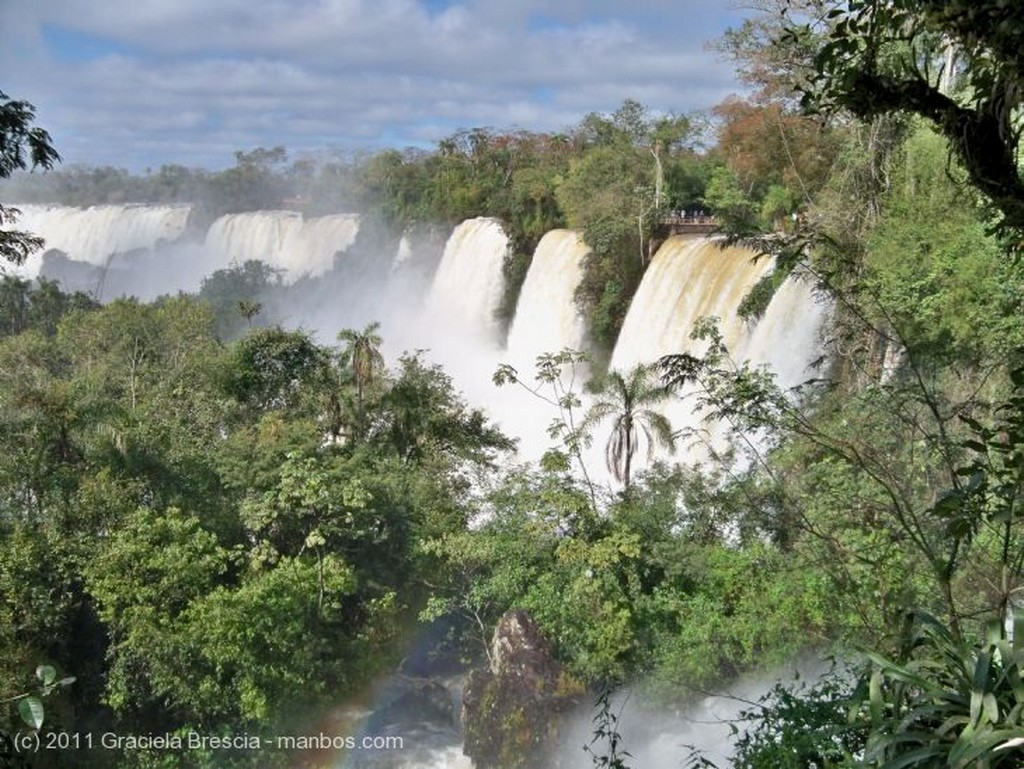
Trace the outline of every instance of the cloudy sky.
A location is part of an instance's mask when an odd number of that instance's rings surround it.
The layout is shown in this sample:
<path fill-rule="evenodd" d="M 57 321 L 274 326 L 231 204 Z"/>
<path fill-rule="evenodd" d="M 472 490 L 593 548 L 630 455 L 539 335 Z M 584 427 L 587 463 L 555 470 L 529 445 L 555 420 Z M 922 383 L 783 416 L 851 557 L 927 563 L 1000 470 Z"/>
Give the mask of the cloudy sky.
<path fill-rule="evenodd" d="M 217 169 L 232 164 L 234 151 L 285 144 L 292 156 L 308 151 L 431 145 L 459 128 L 558 130 L 573 125 L 589 111 L 608 113 L 630 97 L 658 112 L 684 113 L 709 107 L 739 90 L 729 65 L 705 45 L 743 18 L 735 0 L 0 0 L 0 91 L 36 104 L 38 122 L 49 130 L 66 163 L 119 166 L 136 171 L 170 162 Z"/>

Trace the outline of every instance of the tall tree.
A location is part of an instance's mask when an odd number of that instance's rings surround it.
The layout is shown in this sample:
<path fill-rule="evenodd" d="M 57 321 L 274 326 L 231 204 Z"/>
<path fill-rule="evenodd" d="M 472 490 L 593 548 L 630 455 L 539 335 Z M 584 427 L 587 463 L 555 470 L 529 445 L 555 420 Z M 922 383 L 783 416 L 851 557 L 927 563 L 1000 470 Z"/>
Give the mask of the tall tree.
<path fill-rule="evenodd" d="M 247 260 L 243 263 L 217 270 L 203 279 L 199 293 L 199 298 L 209 303 L 214 314 L 216 335 L 223 341 L 235 339 L 252 327 L 254 318 L 264 310 L 263 300 L 281 283 L 281 275 L 279 271 L 258 260 Z"/>
<path fill-rule="evenodd" d="M 664 202 L 665 175 L 663 162 L 664 158 L 683 143 L 691 135 L 691 123 L 687 117 L 674 115 L 652 117 L 646 107 L 633 99 L 627 99 L 609 118 L 592 112 L 581 123 L 579 132 L 587 143 L 602 146 L 617 146 L 621 148 L 630 148 L 645 154 L 650 154 L 654 161 L 654 207 L 659 208 Z"/>
<path fill-rule="evenodd" d="M 254 329 L 233 347 L 231 369 L 227 378 L 227 390 L 241 403 L 257 412 L 294 409 L 302 402 L 305 386 L 321 378 L 326 364 L 326 352 L 303 331 L 288 331 L 278 327 Z"/>
<path fill-rule="evenodd" d="M 612 429 L 606 445 L 606 461 L 608 469 L 628 494 L 631 483 L 632 461 L 641 444 L 641 434 L 645 439 L 649 456 L 656 445 L 674 450 L 674 437 L 669 420 L 654 408 L 669 398 L 669 391 L 655 378 L 653 368 L 642 364 L 635 367 L 625 375 L 612 369 L 598 385 L 597 398 L 588 411 L 583 424 L 588 428 L 611 418 Z"/>
<path fill-rule="evenodd" d="M 382 397 L 379 431 L 375 429 L 376 437 L 384 441 L 406 463 L 420 462 L 431 456 L 443 456 L 460 462 L 466 461 L 485 466 L 492 466 L 498 453 L 511 450 L 515 444 L 489 421 L 480 409 L 470 408 L 453 386 L 450 376 L 439 366 L 426 364 L 419 353 L 402 355 L 393 383 Z"/>
<path fill-rule="evenodd" d="M 346 344 L 341 357 L 350 367 L 356 388 L 356 406 L 360 432 L 365 430 L 365 393 L 368 386 L 372 385 L 384 369 L 384 361 L 380 349 L 382 338 L 378 333 L 380 322 L 372 322 L 361 331 L 345 329 L 338 333 L 338 339 Z"/>
<path fill-rule="evenodd" d="M 575 140 L 584 150 L 571 159 L 568 170 L 559 176 L 555 197 L 569 227 L 580 230 L 591 251 L 584 263 L 584 275 L 577 292 L 577 299 L 588 318 L 593 339 L 604 347 L 611 349 L 623 321 L 629 302 L 651 257 L 660 218 L 671 195 L 666 190 L 665 179 L 676 153 L 691 133 L 688 118 L 674 116 L 652 117 L 644 106 L 633 100 L 627 100 L 610 117 L 593 113 L 585 117 L 575 132 Z"/>
<path fill-rule="evenodd" d="M 727 29 L 723 36 L 713 43 L 714 47 L 734 61 L 737 78 L 752 89 L 750 97 L 755 104 L 777 104 L 786 108 L 795 108 L 799 100 L 799 89 L 808 83 L 813 71 L 812 63 L 815 54 L 822 44 L 825 30 L 807 27 L 803 34 L 784 34 L 783 29 L 793 26 L 795 19 L 820 19 L 824 17 L 829 5 L 828 0 L 749 0 L 743 4 L 750 12 L 738 27 Z"/>

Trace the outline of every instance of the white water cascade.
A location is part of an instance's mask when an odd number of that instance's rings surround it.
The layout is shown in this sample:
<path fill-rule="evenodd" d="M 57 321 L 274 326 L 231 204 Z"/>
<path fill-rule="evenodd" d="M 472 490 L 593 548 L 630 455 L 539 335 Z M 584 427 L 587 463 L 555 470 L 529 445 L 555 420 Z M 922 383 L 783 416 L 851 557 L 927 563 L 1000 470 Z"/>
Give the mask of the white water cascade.
<path fill-rule="evenodd" d="M 584 318 L 575 306 L 574 295 L 582 277 L 583 259 L 590 250 L 576 231 L 558 229 L 546 233 L 538 244 L 521 290 L 506 344 L 510 359 L 516 364 L 530 364 L 537 355 L 546 352 L 557 352 L 564 348 L 581 349 L 585 338 Z"/>
<path fill-rule="evenodd" d="M 493 385 L 492 376 L 503 355 L 500 344 L 500 324 L 496 317 L 504 289 L 503 264 L 509 248 L 508 239 L 497 220 L 482 217 L 465 221 L 456 226 L 445 243 L 442 254 L 427 291 L 414 296 L 405 293 L 405 301 L 414 307 L 411 313 L 407 307 L 382 308 L 386 358 L 396 359 L 398 353 L 408 350 L 425 350 L 428 362 L 442 365 L 470 404 L 484 408 L 491 417 L 512 435 L 511 422 L 502 419 L 505 394 Z M 409 243 L 413 256 L 417 250 L 413 243 Z M 393 281 L 400 270 L 392 273 Z"/>
<path fill-rule="evenodd" d="M 326 278 L 303 295 L 307 300 L 287 310 L 288 323 L 317 329 L 329 340 L 341 327 L 358 327 L 379 319 L 392 360 L 403 350 L 429 349 L 431 358 L 445 366 L 471 403 L 486 406 L 494 419 L 523 439 L 523 458 L 536 456 L 551 444 L 543 429 L 554 416 L 541 405 L 496 389 L 490 378 L 499 363 L 510 362 L 527 382 L 532 379 L 537 354 L 584 346 L 585 327 L 572 301 L 587 248 L 576 232 L 555 229 L 540 241 L 526 277 L 504 350 L 500 345 L 500 327 L 495 315 L 504 291 L 503 265 L 510 243 L 497 220 L 473 218 L 458 225 L 447 240 L 436 271 L 433 266 L 442 244 L 404 237 L 383 282 L 363 274 L 361 266 L 342 260 L 353 272 L 331 277 L 336 255 L 352 248 L 359 232 L 359 216 L 344 214 L 308 219 L 293 211 L 267 211 L 225 215 L 216 220 L 199 243 L 188 237 L 189 206 L 106 205 L 88 208 L 24 205 L 18 227 L 44 237 L 47 248 L 65 252 L 70 261 L 61 275 L 106 298 L 134 292 L 143 299 L 178 290 L 197 290 L 203 277 L 230 264 L 256 258 L 284 272 L 285 282 L 292 283 L 305 275 Z M 715 241 L 674 237 L 666 241 L 655 256 L 633 300 L 610 364 L 621 372 L 671 353 L 701 354 L 703 347 L 689 338 L 696 319 L 717 315 L 726 345 L 735 360 L 772 368 L 781 387 L 791 387 L 812 375 L 807 365 L 819 355 L 818 334 L 829 308 L 814 301 L 809 283 L 792 277 L 781 286 L 760 321 L 749 324 L 735 315 L 741 299 L 771 267 L 770 260 L 752 261 L 753 253 L 743 248 L 721 248 Z M 706 427 L 693 406 L 694 394 L 684 392 L 668 412 L 676 430 Z M 43 259 L 37 253 L 16 271 L 25 278 L 38 276 Z M 703 458 L 699 451 L 680 454 L 688 462 Z M 436 255 L 420 260 L 419 251 Z"/>
<path fill-rule="evenodd" d="M 458 225 L 449 237 L 426 303 L 426 320 L 432 330 L 443 330 L 456 337 L 473 338 L 485 344 L 497 345 L 500 326 L 495 316 L 504 289 L 503 264 L 509 248 L 508 238 L 496 220 L 482 217 L 465 221 Z"/>
<path fill-rule="evenodd" d="M 696 322 L 703 317 L 717 317 L 719 331 L 733 361 L 772 370 L 780 387 L 788 390 L 814 375 L 810 365 L 820 356 L 819 332 L 829 308 L 815 301 L 809 282 L 793 274 L 776 292 L 761 319 L 750 323 L 736 314 L 740 303 L 757 281 L 773 268 L 769 258 L 755 259 L 755 252 L 741 247 L 725 247 L 715 240 L 674 237 L 665 242 L 655 256 L 631 304 L 611 360 L 611 367 L 624 372 L 641 363 L 655 363 L 663 354 L 686 353 L 700 357 L 706 350 L 706 342 L 689 338 Z M 719 451 L 724 447 L 725 426 L 705 423 L 703 412 L 696 407 L 697 385 L 685 387 L 664 410 L 674 429 L 691 431 L 697 438 L 678 456 L 685 461 L 699 461 L 708 457 L 708 450 Z"/>
<path fill-rule="evenodd" d="M 412 260 L 413 256 L 413 247 L 410 239 L 408 235 L 404 234 L 401 238 L 394 258 L 391 265 L 391 272 L 393 273 L 397 271 Z"/>
<path fill-rule="evenodd" d="M 745 323 L 735 314 L 738 305 L 753 286 L 771 267 L 770 260 L 764 259 L 754 262 L 750 250 L 735 247 L 723 249 L 714 241 L 673 237 L 664 243 L 654 257 L 631 303 L 611 359 L 611 368 L 624 371 L 639 363 L 652 363 L 665 354 L 681 352 L 698 352 L 690 337 L 694 323 L 701 317 L 715 316 L 721 319 L 720 327 L 727 347 L 733 350 L 746 331 Z"/>
<path fill-rule="evenodd" d="M 36 234 L 46 239 L 44 249 L 31 255 L 15 272 L 23 277 L 32 278 L 39 276 L 43 253 L 54 248 L 64 253 L 72 260 L 105 267 L 114 255 L 142 249 L 154 249 L 160 242 L 172 243 L 185 233 L 191 206 L 181 205 L 149 206 L 145 205 L 105 205 L 80 208 L 61 206 L 16 205 L 21 212 L 15 229 Z"/>
<path fill-rule="evenodd" d="M 775 293 L 763 316 L 743 339 L 734 354 L 741 360 L 747 360 L 756 365 L 765 366 L 775 374 L 777 385 L 787 390 L 795 387 L 818 375 L 814 367 L 823 354 L 822 330 L 832 309 L 831 304 L 816 296 L 812 280 L 801 273 L 794 273 L 784 281 Z"/>
<path fill-rule="evenodd" d="M 577 232 L 560 229 L 547 232 L 538 243 L 521 289 L 504 351 L 499 362 L 511 364 L 524 382 L 534 385 L 537 357 L 544 353 L 556 353 L 565 348 L 583 349 L 586 331 L 584 319 L 575 306 L 574 295 L 582 276 L 582 262 L 589 249 Z M 519 439 L 519 454 L 523 460 L 532 460 L 541 456 L 553 443 L 546 429 L 557 413 L 554 408 L 517 386 L 507 386 L 492 395 L 491 410 L 507 431 Z M 574 383 L 568 370 L 563 374 L 562 385 L 578 390 L 589 372 L 579 369 Z M 545 397 L 553 397 L 544 387 Z"/>
<path fill-rule="evenodd" d="M 211 270 L 250 260 L 258 260 L 283 271 L 284 282 L 292 282 L 306 275 L 313 277 L 320 276 L 332 269 L 335 253 L 346 251 L 355 241 L 359 227 L 359 216 L 352 214 L 340 214 L 306 219 L 300 213 L 287 211 L 260 211 L 226 215 L 219 218 L 212 224 L 206 236 L 205 247 L 211 258 Z"/>

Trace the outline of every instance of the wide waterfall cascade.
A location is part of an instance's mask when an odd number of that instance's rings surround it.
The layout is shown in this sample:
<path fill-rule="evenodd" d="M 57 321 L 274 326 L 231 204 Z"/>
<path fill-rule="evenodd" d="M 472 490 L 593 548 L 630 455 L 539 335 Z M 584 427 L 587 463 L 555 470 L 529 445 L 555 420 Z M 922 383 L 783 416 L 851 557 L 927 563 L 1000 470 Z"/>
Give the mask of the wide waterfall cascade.
<path fill-rule="evenodd" d="M 398 270 L 412 259 L 414 254 L 412 244 L 408 234 L 401 236 L 391 267 L 391 271 L 394 272 Z"/>
<path fill-rule="evenodd" d="M 585 338 L 585 319 L 576 307 L 574 296 L 583 274 L 583 261 L 590 250 L 578 232 L 560 229 L 547 232 L 538 244 L 521 290 L 506 344 L 508 354 L 514 365 L 521 362 L 531 362 L 541 353 L 558 351 L 564 348 L 581 349 Z"/>
<path fill-rule="evenodd" d="M 66 252 L 67 260 L 43 260 L 38 253 L 16 272 L 29 278 L 44 273 L 62 280 L 67 288 L 90 291 L 104 299 L 132 293 L 146 299 L 177 290 L 197 291 L 203 277 L 230 264 L 256 258 L 282 270 L 295 292 L 281 311 L 288 324 L 315 329 L 329 342 L 340 327 L 359 328 L 379 319 L 390 360 L 403 350 L 429 349 L 428 358 L 443 365 L 472 404 L 485 406 L 493 418 L 522 440 L 521 457 L 531 459 L 552 444 L 544 429 L 558 414 L 545 404 L 495 388 L 490 378 L 499 363 L 512 363 L 525 381 L 532 381 L 536 355 L 584 344 L 584 324 L 572 301 L 588 249 L 576 232 L 556 229 L 541 239 L 527 274 L 504 349 L 496 313 L 504 292 L 503 268 L 510 242 L 496 219 L 480 218 L 463 221 L 444 241 L 433 227 L 407 233 L 379 275 L 371 275 L 373 264 L 354 258 L 361 224 L 358 215 L 342 214 L 308 219 L 293 211 L 267 211 L 225 215 L 213 222 L 202 243 L 188 235 L 189 206 L 106 205 L 87 208 L 23 205 L 18 228 L 44 237 L 47 248 Z M 716 315 L 728 350 L 738 360 L 771 367 L 783 387 L 790 387 L 814 374 L 807 367 L 819 354 L 818 333 L 829 310 L 814 300 L 809 282 L 791 278 L 779 289 L 760 322 L 747 323 L 735 315 L 740 302 L 757 280 L 772 268 L 769 258 L 755 261 L 751 250 L 720 247 L 716 241 L 675 237 L 665 242 L 653 259 L 632 302 L 610 364 L 620 371 L 677 351 L 700 355 L 704 347 L 689 338 L 696 319 Z M 693 406 L 694 394 L 683 392 L 668 411 L 676 430 L 703 427 Z M 591 465 L 601 468 L 604 461 L 596 454 Z M 366 257 L 373 259 L 373 243 L 367 243 Z M 603 441 L 595 435 L 595 453 Z"/>
<path fill-rule="evenodd" d="M 813 376 L 812 363 L 821 356 L 820 329 L 829 309 L 815 300 L 809 281 L 793 274 L 780 286 L 759 321 L 747 321 L 737 314 L 740 303 L 757 282 L 773 268 L 772 261 L 742 247 L 722 247 L 721 240 L 672 237 L 664 243 L 655 256 L 631 304 L 611 360 L 611 367 L 623 372 L 640 363 L 653 363 L 666 354 L 683 353 L 699 356 L 707 350 L 707 342 L 690 338 L 697 320 L 714 316 L 732 361 L 770 369 L 775 375 L 777 384 L 787 390 Z M 675 431 L 684 431 L 684 449 L 676 456 L 685 461 L 699 461 L 724 448 L 726 426 L 705 423 L 703 412 L 697 407 L 698 385 L 690 385 L 675 394 L 664 410 Z"/>
<path fill-rule="evenodd" d="M 214 269 L 251 260 L 258 260 L 283 271 L 284 282 L 292 282 L 305 275 L 317 277 L 331 270 L 337 253 L 346 251 L 355 241 L 359 228 L 359 215 L 339 214 L 306 219 L 298 212 L 282 211 L 259 211 L 224 215 L 213 223 L 206 235 L 205 246 L 211 257 L 211 265 Z"/>
<path fill-rule="evenodd" d="M 106 266 L 113 256 L 143 249 L 152 249 L 162 242 L 171 243 L 181 238 L 186 231 L 191 207 L 186 205 L 103 205 L 81 208 L 62 206 L 16 205 L 21 214 L 14 228 L 38 235 L 46 240 L 44 249 L 31 255 L 16 271 L 21 277 L 32 278 L 39 276 L 43 253 L 48 250 L 60 250 L 72 260 L 98 266 Z"/>

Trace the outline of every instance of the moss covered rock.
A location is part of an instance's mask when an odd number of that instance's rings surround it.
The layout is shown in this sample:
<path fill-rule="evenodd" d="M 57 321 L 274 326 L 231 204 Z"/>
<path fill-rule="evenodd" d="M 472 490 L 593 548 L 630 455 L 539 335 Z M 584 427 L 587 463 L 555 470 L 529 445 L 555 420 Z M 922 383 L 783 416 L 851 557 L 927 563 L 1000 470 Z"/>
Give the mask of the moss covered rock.
<path fill-rule="evenodd" d="M 471 758 L 476 769 L 524 769 L 549 766 L 548 749 L 557 733 L 562 713 L 575 704 L 583 688 L 571 679 L 554 658 L 549 644 L 528 612 L 517 610 L 507 612 L 498 623 L 492 640 L 489 668 L 471 672 L 465 688 L 462 710 L 465 754 Z"/>

